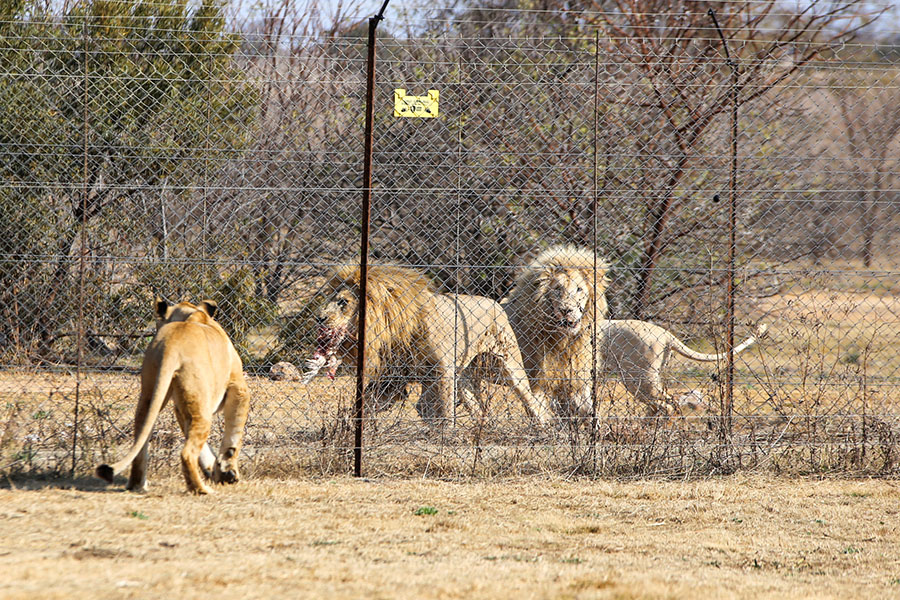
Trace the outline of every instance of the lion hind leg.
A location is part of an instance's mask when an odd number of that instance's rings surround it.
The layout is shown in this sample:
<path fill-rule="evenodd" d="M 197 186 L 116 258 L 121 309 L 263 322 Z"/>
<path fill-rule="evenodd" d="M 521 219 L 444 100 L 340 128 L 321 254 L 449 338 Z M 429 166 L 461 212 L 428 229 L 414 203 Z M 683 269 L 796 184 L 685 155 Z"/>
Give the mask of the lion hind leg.
<path fill-rule="evenodd" d="M 212 493 L 212 489 L 203 479 L 199 465 L 199 457 L 211 429 L 211 423 L 208 419 L 198 418 L 191 421 L 188 438 L 181 453 L 182 471 L 189 491 L 198 494 L 207 494 Z"/>
<path fill-rule="evenodd" d="M 675 407 L 664 391 L 659 370 L 651 368 L 642 373 L 626 375 L 623 379 L 626 388 L 636 399 L 645 405 L 647 417 L 665 417 L 675 413 Z"/>
<path fill-rule="evenodd" d="M 223 408 L 224 416 L 224 432 L 218 456 L 215 462 L 213 480 L 218 483 L 237 483 L 240 479 L 238 461 L 242 443 L 244 431 L 249 411 L 249 390 L 242 376 L 239 381 L 228 387 Z"/>
<path fill-rule="evenodd" d="M 487 399 L 485 379 L 486 375 L 486 368 L 477 357 L 459 373 L 456 382 L 456 392 L 457 404 L 462 407 L 472 415 L 476 415 L 476 410 L 480 409 L 484 413 L 487 409 Z"/>
<path fill-rule="evenodd" d="M 648 417 L 667 417 L 676 412 L 675 405 L 663 389 L 662 381 L 657 370 L 644 375 L 641 379 L 634 396 L 646 406 Z"/>
<path fill-rule="evenodd" d="M 182 472 L 189 492 L 200 494 L 207 494 L 212 493 L 212 489 L 204 480 L 200 466 L 200 458 L 211 431 L 211 419 L 198 412 L 188 413 L 186 407 L 199 407 L 204 405 L 199 398 L 190 398 L 198 393 L 184 394 L 184 401 L 176 406 L 176 415 L 186 439 L 181 455 Z"/>

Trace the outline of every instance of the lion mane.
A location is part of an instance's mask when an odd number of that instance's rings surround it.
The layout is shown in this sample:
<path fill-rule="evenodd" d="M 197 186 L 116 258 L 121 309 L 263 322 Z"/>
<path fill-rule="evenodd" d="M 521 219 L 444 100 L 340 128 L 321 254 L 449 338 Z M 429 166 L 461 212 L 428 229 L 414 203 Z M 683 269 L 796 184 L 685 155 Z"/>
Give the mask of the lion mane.
<path fill-rule="evenodd" d="M 412 357 L 415 353 L 416 334 L 428 317 L 430 301 L 435 292 L 432 282 L 418 271 L 393 265 L 369 265 L 367 280 L 366 344 L 368 349 L 366 357 L 367 376 L 377 376 L 387 362 L 399 356 Z M 360 269 L 358 265 L 349 264 L 336 267 L 329 279 L 325 293 L 334 293 L 343 288 L 350 288 L 358 295 L 360 288 Z M 355 332 L 351 339 L 355 345 L 356 337 Z"/>
<path fill-rule="evenodd" d="M 608 264 L 589 249 L 568 245 L 558 245 L 546 249 L 520 271 L 504 306 L 520 346 L 524 365 L 534 392 L 548 394 L 556 412 L 562 417 L 589 413 L 591 374 L 594 360 L 592 338 L 597 327 L 607 317 L 606 289 L 609 283 L 607 276 Z M 576 323 L 572 314 L 579 315 Z"/>

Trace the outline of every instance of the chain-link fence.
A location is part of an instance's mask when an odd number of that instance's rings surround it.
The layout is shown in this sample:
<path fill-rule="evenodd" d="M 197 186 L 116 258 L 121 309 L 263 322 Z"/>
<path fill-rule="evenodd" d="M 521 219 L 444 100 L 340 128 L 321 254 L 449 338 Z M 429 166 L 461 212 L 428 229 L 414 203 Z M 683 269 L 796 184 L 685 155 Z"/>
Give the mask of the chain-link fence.
<path fill-rule="evenodd" d="M 523 473 L 705 474 L 742 468 L 894 474 L 898 428 L 897 166 L 900 94 L 889 20 L 864 2 L 793 12 L 778 2 L 632 2 L 605 13 L 467 8 L 401 30 L 384 25 L 377 42 L 366 358 L 364 470 L 367 474 L 496 475 Z M 300 36 L 263 17 L 232 23 L 217 4 L 97 0 L 53 9 L 27 2 L 0 4 L 0 472 L 90 470 L 95 463 L 123 455 L 131 441 L 142 354 L 153 334 L 154 298 L 218 302 L 217 316 L 243 358 L 253 401 L 244 444 L 250 469 L 295 473 L 345 473 L 352 465 L 359 277 L 367 45 L 364 22 Z M 151 438 L 157 462 L 172 465 L 183 435 L 168 408 Z M 873 20 L 882 25 L 873 43 L 853 36 Z M 705 9 L 714 3 L 720 31 Z"/>

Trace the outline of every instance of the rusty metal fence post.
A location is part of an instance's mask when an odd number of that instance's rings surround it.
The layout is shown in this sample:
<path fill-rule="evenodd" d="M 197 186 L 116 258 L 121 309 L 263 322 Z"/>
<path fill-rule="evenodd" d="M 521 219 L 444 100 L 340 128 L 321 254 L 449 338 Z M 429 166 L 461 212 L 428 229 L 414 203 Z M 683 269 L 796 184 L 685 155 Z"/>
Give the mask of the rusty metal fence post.
<path fill-rule="evenodd" d="M 362 476 L 362 454 L 364 407 L 365 401 L 364 379 L 365 369 L 367 286 L 370 210 L 372 179 L 372 160 L 374 136 L 374 89 L 375 81 L 376 33 L 377 25 L 381 21 L 389 0 L 385 0 L 379 12 L 369 19 L 367 51 L 367 61 L 365 135 L 361 228 L 359 309 L 358 324 L 358 355 L 356 377 L 356 390 L 354 416 L 355 427 L 354 438 L 354 475 L 358 477 Z"/>
<path fill-rule="evenodd" d="M 598 177 L 599 164 L 598 160 L 599 146 L 599 115 L 600 31 L 595 29 L 594 50 L 593 128 L 592 148 L 593 152 L 592 169 L 592 212 L 591 217 L 593 260 L 593 280 L 592 285 L 597 289 L 597 266 L 598 242 L 597 229 L 599 196 Z M 598 334 L 597 330 L 598 324 L 596 319 L 592 319 L 591 346 L 592 357 L 591 362 L 591 405 L 589 443 L 589 452 L 590 460 L 593 464 L 593 471 L 596 472 L 598 432 L 598 403 L 597 390 L 599 373 L 597 356 Z"/>
<path fill-rule="evenodd" d="M 721 40 L 725 57 L 725 63 L 731 70 L 731 90 L 730 159 L 728 218 L 728 241 L 726 281 L 726 372 L 725 393 L 723 399 L 721 431 L 721 440 L 724 452 L 729 453 L 732 431 L 734 376 L 735 289 L 736 233 L 737 176 L 738 162 L 738 88 L 739 68 L 737 63 L 730 55 L 727 42 L 717 20 L 715 10 L 709 8 L 708 13 Z"/>
<path fill-rule="evenodd" d="M 77 463 L 77 449 L 81 388 L 82 380 L 84 373 L 84 354 L 85 332 L 84 314 L 85 262 L 87 213 L 87 198 L 89 193 L 88 174 L 88 145 L 89 123 L 88 103 L 89 97 L 89 46 L 88 15 L 85 11 L 82 27 L 83 61 L 83 88 L 82 93 L 83 110 L 82 117 L 83 151 L 81 205 L 81 220 L 79 224 L 78 295 L 79 299 L 76 329 L 76 378 L 73 417 L 71 456 L 71 476 L 75 475 Z"/>

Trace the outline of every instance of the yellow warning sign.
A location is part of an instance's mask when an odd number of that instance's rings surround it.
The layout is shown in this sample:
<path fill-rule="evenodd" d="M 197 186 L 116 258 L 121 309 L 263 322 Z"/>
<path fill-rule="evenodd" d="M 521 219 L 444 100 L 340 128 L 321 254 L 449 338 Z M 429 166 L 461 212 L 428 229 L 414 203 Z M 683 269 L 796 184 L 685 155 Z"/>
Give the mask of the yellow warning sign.
<path fill-rule="evenodd" d="M 429 90 L 426 96 L 410 96 L 406 95 L 406 89 L 395 89 L 394 102 L 394 117 L 408 117 L 431 118 L 439 116 L 438 112 L 439 90 Z"/>

